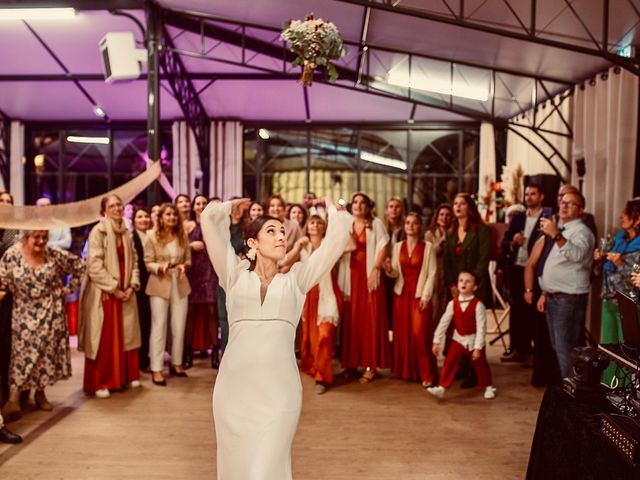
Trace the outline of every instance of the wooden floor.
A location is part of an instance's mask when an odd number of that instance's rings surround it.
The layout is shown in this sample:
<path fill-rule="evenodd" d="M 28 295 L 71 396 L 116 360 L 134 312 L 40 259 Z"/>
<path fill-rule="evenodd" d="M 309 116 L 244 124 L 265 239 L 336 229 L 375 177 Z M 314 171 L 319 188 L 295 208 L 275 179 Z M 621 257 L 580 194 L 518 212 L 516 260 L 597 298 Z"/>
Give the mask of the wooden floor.
<path fill-rule="evenodd" d="M 463 390 L 453 386 L 442 403 L 430 398 L 419 386 L 385 376 L 369 385 L 362 385 L 344 375 L 337 376 L 337 385 L 323 396 L 314 395 L 312 379 L 303 376 L 304 404 L 293 453 L 294 478 L 301 480 L 394 480 L 471 478 L 504 480 L 524 478 L 538 409 L 543 391 L 529 386 L 531 370 L 512 364 L 499 364 L 500 348 L 491 347 L 489 357 L 498 391 L 496 400 L 485 401 L 479 389 Z M 11 429 L 24 436 L 24 443 L 16 446 L 0 444 L 0 476 L 1 480 L 124 479 L 215 479 L 215 437 L 212 420 L 211 397 L 215 374 L 202 359 L 189 371 L 190 379 L 171 378 L 167 388 L 153 386 L 148 375 L 144 375 L 142 388 L 113 394 L 108 401 L 85 397 L 81 390 L 83 357 L 73 348 L 74 377 L 49 389 L 48 396 L 55 409 L 49 413 L 37 411 L 26 414 L 20 421 L 10 424 Z"/>

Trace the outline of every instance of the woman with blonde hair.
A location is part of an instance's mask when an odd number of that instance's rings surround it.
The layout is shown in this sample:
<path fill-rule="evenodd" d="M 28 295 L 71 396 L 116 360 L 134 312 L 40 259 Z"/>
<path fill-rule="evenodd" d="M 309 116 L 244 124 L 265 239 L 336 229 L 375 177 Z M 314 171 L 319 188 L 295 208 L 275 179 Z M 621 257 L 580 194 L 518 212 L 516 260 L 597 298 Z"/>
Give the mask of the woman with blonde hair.
<path fill-rule="evenodd" d="M 138 351 L 141 341 L 136 292 L 140 287 L 137 257 L 133 239 L 124 222 L 122 201 L 117 195 L 108 195 L 101 200 L 101 214 L 106 219 L 92 228 L 88 241 L 87 272 L 81 288 L 78 342 L 78 349 L 85 353 L 85 363 L 83 389 L 87 394 L 94 394 L 99 398 L 108 398 L 111 390 L 119 390 L 128 384 L 134 388 L 139 386 L 139 364 Z"/>
<path fill-rule="evenodd" d="M 188 240 L 177 207 L 169 202 L 159 207 L 157 227 L 147 237 L 145 248 L 145 265 L 150 275 L 147 285 L 146 292 L 150 298 L 152 321 L 150 339 L 150 364 L 153 384 L 167 386 L 163 374 L 163 357 L 165 349 L 167 325 L 169 310 L 171 315 L 170 324 L 172 335 L 171 360 L 170 374 L 182 377 L 188 376 L 182 367 L 182 362 L 186 321 L 188 309 L 188 296 L 191 290 L 186 273 L 191 264 L 191 254 Z"/>
<path fill-rule="evenodd" d="M 301 371 L 313 377 L 315 381 L 315 394 L 323 394 L 333 382 L 333 370 L 332 361 L 333 357 L 334 335 L 340 319 L 342 307 L 342 299 L 334 272 L 330 271 L 322 277 L 318 283 L 307 294 L 302 314 L 302 334 L 300 352 L 300 367 Z M 324 240 L 328 222 L 318 215 L 311 215 L 306 224 L 308 240 L 300 252 L 300 260 L 305 263 L 320 246 Z"/>

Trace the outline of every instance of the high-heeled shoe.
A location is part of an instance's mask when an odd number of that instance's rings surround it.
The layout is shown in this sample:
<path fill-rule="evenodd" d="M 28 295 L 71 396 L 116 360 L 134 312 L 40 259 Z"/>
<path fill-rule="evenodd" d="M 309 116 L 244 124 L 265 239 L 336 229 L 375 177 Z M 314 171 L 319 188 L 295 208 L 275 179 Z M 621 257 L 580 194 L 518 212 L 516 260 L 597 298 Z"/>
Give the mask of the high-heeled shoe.
<path fill-rule="evenodd" d="M 41 410 L 46 411 L 52 411 L 53 409 L 52 405 L 51 405 L 46 397 L 45 393 L 41 390 L 37 390 L 34 397 L 35 403 L 37 407 Z"/>
<path fill-rule="evenodd" d="M 170 375 L 178 377 L 188 377 L 187 373 L 185 371 L 181 370 L 182 371 L 177 371 L 174 366 L 170 366 Z"/>
<path fill-rule="evenodd" d="M 152 378 L 153 385 L 154 384 L 160 386 L 167 386 L 166 378 L 165 380 L 164 378 L 161 380 L 157 380 L 154 378 Z"/>
<path fill-rule="evenodd" d="M 155 372 L 152 372 L 152 380 L 153 384 L 160 386 L 167 386 L 167 383 L 165 378 L 163 376 L 161 380 L 156 380 L 156 379 L 153 373 Z"/>

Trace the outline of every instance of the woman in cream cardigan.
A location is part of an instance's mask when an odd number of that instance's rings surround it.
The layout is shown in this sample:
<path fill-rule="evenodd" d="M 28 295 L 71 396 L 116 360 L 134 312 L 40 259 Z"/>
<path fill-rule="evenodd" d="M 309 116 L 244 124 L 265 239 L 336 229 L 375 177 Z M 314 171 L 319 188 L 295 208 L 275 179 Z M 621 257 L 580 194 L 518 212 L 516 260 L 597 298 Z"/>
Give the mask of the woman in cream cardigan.
<path fill-rule="evenodd" d="M 433 332 L 433 325 L 430 302 L 433 294 L 437 267 L 435 248 L 432 243 L 420 239 L 422 224 L 421 218 L 415 213 L 409 213 L 405 219 L 403 232 L 406 239 L 396 243 L 393 247 L 391 260 L 387 259 L 384 265 L 387 275 L 395 279 L 393 311 L 393 373 L 399 377 L 411 381 L 420 381 L 425 388 L 433 385 L 437 368 L 436 360 L 431 351 Z"/>
<path fill-rule="evenodd" d="M 380 270 L 388 251 L 389 236 L 383 222 L 372 214 L 374 205 L 368 196 L 362 193 L 355 193 L 352 198 L 352 212 L 354 220 L 352 233 L 354 245 L 349 246 L 350 253 L 345 253 L 340 262 L 338 284 L 345 300 L 342 342 L 342 363 L 345 368 L 354 369 L 358 367 L 365 367 L 365 371 L 360 379 L 360 383 L 369 383 L 374 379 L 377 368 L 388 368 L 390 359 L 389 354 L 388 319 L 384 289 L 380 281 Z"/>
<path fill-rule="evenodd" d="M 182 367 L 183 348 L 188 306 L 188 296 L 191 290 L 186 273 L 191 264 L 191 255 L 188 240 L 177 207 L 169 202 L 160 207 L 157 226 L 147 237 L 145 245 L 145 265 L 150 275 L 147 285 L 146 292 L 150 298 L 151 311 L 150 362 L 153 384 L 167 386 L 163 374 L 163 358 L 165 347 L 168 315 L 170 309 L 171 315 L 170 323 L 172 334 L 171 361 L 170 374 L 182 377 L 188 376 Z"/>
<path fill-rule="evenodd" d="M 121 199 L 115 195 L 108 195 L 101 200 L 101 214 L 106 219 L 93 227 L 88 240 L 87 271 L 81 289 L 78 340 L 78 350 L 85 352 L 85 362 L 83 390 L 100 398 L 110 397 L 109 390 L 119 390 L 126 385 L 137 388 L 140 384 L 138 350 L 140 346 L 140 332 L 136 297 L 135 293 L 140 287 L 137 257 L 132 238 L 123 221 L 123 205 Z"/>

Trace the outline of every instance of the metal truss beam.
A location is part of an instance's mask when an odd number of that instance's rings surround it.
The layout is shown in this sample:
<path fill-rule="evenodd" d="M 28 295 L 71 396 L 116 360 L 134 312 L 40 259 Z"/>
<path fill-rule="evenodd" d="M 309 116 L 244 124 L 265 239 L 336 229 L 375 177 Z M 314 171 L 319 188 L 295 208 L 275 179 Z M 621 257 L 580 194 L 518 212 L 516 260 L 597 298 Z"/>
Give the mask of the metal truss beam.
<path fill-rule="evenodd" d="M 269 72 L 278 75 L 286 75 L 292 72 L 288 65 L 296 57 L 279 38 L 278 29 L 237 22 L 228 19 L 201 17 L 165 9 L 164 16 L 165 25 L 170 25 L 180 30 L 184 30 L 200 35 L 200 51 L 177 50 L 178 54 L 246 67 L 265 73 Z M 571 82 L 565 79 L 542 76 L 533 76 L 506 69 L 491 69 L 484 65 L 467 62 L 456 62 L 436 56 L 415 55 L 410 53 L 366 44 L 367 18 L 365 14 L 363 21 L 361 44 L 354 44 L 358 48 L 362 47 L 362 54 L 357 57 L 357 63 L 353 69 L 343 65 L 336 66 L 341 80 L 352 82 L 355 89 L 371 93 L 381 93 L 380 89 L 375 87 L 385 85 L 371 76 L 368 68 L 371 52 L 379 51 L 405 55 L 409 62 L 413 59 L 423 59 L 447 62 L 454 68 L 455 64 L 481 69 L 491 73 L 493 77 L 501 74 L 517 76 L 533 81 L 543 80 L 557 85 L 549 92 L 554 94 L 571 86 Z M 484 108 L 477 110 L 456 105 L 452 97 L 447 101 L 429 96 L 418 90 L 408 88 L 405 95 L 386 91 L 384 95 L 398 98 L 421 99 L 419 104 L 449 111 L 483 121 L 492 121 L 501 118 L 494 115 L 494 109 Z M 223 43 L 233 45 L 241 49 L 238 60 L 230 60 L 212 55 L 216 48 Z M 251 62 L 258 55 L 262 55 L 281 61 L 281 67 L 265 67 Z M 274 33 L 274 40 L 270 42 L 249 36 L 247 30 L 258 29 Z M 205 50 L 205 37 L 220 42 Z M 324 81 L 324 77 L 318 73 L 315 81 Z M 220 23 L 228 24 L 230 28 L 221 27 Z M 213 19 L 217 24 L 209 23 Z"/>
<path fill-rule="evenodd" d="M 0 82 L 61 82 L 68 81 L 91 82 L 104 82 L 105 80 L 103 73 L 93 74 L 73 74 L 0 74 Z M 219 73 L 197 72 L 189 72 L 188 77 L 192 80 L 266 80 L 297 79 L 301 76 L 296 73 Z M 159 79 L 167 81 L 173 78 L 176 74 L 169 73 L 159 74 Z M 148 79 L 148 74 L 141 74 L 138 80 L 142 81 Z"/>
<path fill-rule="evenodd" d="M 145 0 L 57 0 L 53 2 L 50 0 L 3 0 L 2 3 L 3 8 L 33 8 L 37 7 L 48 8 L 54 6 L 60 8 L 73 8 L 77 10 L 109 10 L 113 9 L 142 10 L 145 8 Z"/>
<path fill-rule="evenodd" d="M 448 14 L 434 13 L 426 10 L 404 6 L 400 1 L 376 0 L 337 0 L 341 2 L 358 5 L 364 7 L 418 18 L 429 21 L 455 26 L 523 41 L 561 49 L 573 52 L 599 57 L 622 67 L 636 75 L 640 75 L 640 66 L 634 60 L 611 53 L 611 46 L 617 46 L 617 41 L 611 42 L 608 29 L 610 13 L 609 0 L 602 1 L 601 15 L 603 28 L 602 39 L 598 41 L 573 6 L 569 0 L 564 0 L 566 6 L 585 31 L 587 37 L 585 40 L 594 46 L 588 46 L 580 45 L 566 41 L 553 39 L 541 35 L 542 31 L 537 27 L 537 0 L 528 0 L 530 7 L 529 27 L 515 12 L 509 0 L 503 0 L 504 7 L 517 19 L 518 27 L 505 28 L 473 17 L 473 12 L 469 15 L 465 11 L 465 0 L 458 0 L 457 8 L 447 3 Z M 635 14 L 640 18 L 640 12 L 634 7 Z"/>
<path fill-rule="evenodd" d="M 23 23 L 41 45 L 58 65 L 67 75 L 70 74 L 70 71 L 52 49 L 36 31 L 28 22 L 23 20 Z M 77 80 L 73 82 L 82 94 L 90 103 L 92 108 L 95 108 L 98 104 L 89 93 Z M 104 115 L 103 119 L 108 122 L 110 118 L 106 115 Z"/>
<path fill-rule="evenodd" d="M 510 131 L 516 135 L 529 144 L 532 148 L 538 152 L 554 171 L 558 177 L 562 178 L 566 181 L 561 173 L 553 162 L 553 158 L 556 156 L 555 153 L 552 155 L 548 155 L 536 144 L 512 126 L 508 126 L 506 129 Z"/>
<path fill-rule="evenodd" d="M 205 196 L 209 196 L 210 160 L 210 122 L 209 117 L 203 105 L 184 65 L 179 54 L 175 53 L 175 48 L 170 37 L 165 31 L 163 40 L 165 45 L 160 56 L 160 66 L 165 73 L 173 94 L 182 110 L 188 125 L 194 135 L 198 151 L 203 178 L 202 187 L 202 192 Z"/>

